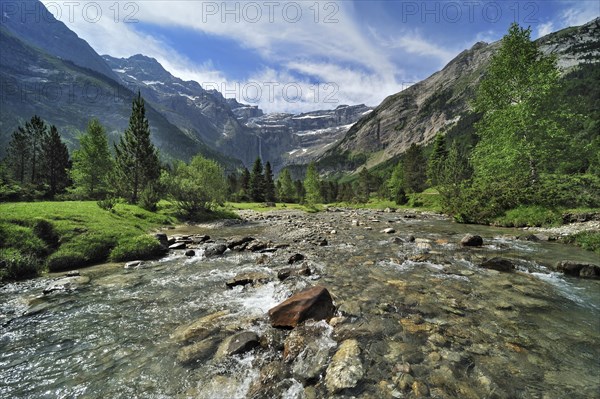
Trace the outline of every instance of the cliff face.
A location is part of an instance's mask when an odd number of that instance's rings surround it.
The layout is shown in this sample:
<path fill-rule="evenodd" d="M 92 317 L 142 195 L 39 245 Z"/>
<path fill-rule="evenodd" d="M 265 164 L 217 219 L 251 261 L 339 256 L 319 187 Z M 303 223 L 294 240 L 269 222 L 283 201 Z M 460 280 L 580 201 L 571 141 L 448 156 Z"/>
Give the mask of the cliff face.
<path fill-rule="evenodd" d="M 372 167 L 406 151 L 412 143 L 421 144 L 429 143 L 438 132 L 443 132 L 451 127 L 469 112 L 469 103 L 493 55 L 500 46 L 500 42 L 489 44 L 481 42 L 474 45 L 471 49 L 463 51 L 445 67 L 428 78 L 400 92 L 385 99 L 381 104 L 351 127 L 344 138 L 320 157 L 324 164 L 351 169 L 356 165 L 342 163 L 328 162 L 333 159 L 339 159 L 342 154 L 359 155 L 367 159 L 367 166 Z M 584 25 L 555 32 L 538 40 L 543 52 L 556 54 L 559 67 L 566 71 L 582 63 L 600 62 L 600 18 Z"/>

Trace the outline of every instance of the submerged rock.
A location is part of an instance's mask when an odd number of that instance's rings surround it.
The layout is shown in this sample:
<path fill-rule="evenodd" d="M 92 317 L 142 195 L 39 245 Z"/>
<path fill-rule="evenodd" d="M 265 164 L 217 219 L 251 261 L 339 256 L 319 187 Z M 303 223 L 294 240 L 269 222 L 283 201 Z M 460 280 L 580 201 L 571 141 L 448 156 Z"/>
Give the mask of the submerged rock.
<path fill-rule="evenodd" d="M 316 286 L 300 292 L 268 311 L 272 327 L 294 328 L 300 323 L 308 319 L 319 320 L 328 320 L 332 318 L 335 310 L 332 298 L 329 292 L 325 287 L 320 286 Z"/>
<path fill-rule="evenodd" d="M 69 292 L 77 290 L 90 281 L 90 278 L 86 276 L 75 276 L 73 277 L 66 277 L 55 281 L 51 283 L 43 290 L 43 294 L 46 295 L 55 292 Z"/>
<path fill-rule="evenodd" d="M 226 286 L 229 288 L 240 285 L 244 286 L 250 284 L 264 283 L 270 280 L 270 278 L 268 274 L 257 272 L 247 272 L 249 273 L 244 273 L 237 275 L 232 279 L 226 282 Z"/>
<path fill-rule="evenodd" d="M 556 270 L 566 275 L 571 276 L 585 278 L 596 279 L 600 279 L 600 266 L 594 264 L 573 262 L 574 261 L 562 261 L 557 263 Z"/>
<path fill-rule="evenodd" d="M 278 271 L 278 279 L 282 281 L 290 277 L 295 276 L 309 276 L 313 273 L 308 265 L 304 265 L 298 268 L 285 268 Z"/>
<path fill-rule="evenodd" d="M 293 264 L 299 261 L 301 261 L 305 259 L 305 256 L 301 254 L 297 253 L 293 255 L 288 259 L 288 264 Z"/>
<path fill-rule="evenodd" d="M 170 337 L 177 342 L 184 342 L 201 340 L 209 336 L 214 331 L 218 330 L 220 326 L 220 321 L 229 314 L 229 310 L 223 310 L 203 317 L 189 325 L 182 326 L 176 329 L 174 333 Z"/>
<path fill-rule="evenodd" d="M 460 242 L 461 246 L 466 246 L 479 247 L 483 245 L 483 240 L 481 236 L 477 235 L 474 235 L 468 234 L 462 238 Z"/>
<path fill-rule="evenodd" d="M 218 256 L 223 254 L 227 249 L 227 246 L 224 244 L 217 244 L 209 246 L 205 249 L 205 253 L 204 253 L 206 257 Z"/>
<path fill-rule="evenodd" d="M 215 338 L 208 338 L 190 345 L 185 346 L 178 351 L 177 358 L 179 362 L 185 364 L 189 364 L 201 360 L 206 360 L 210 358 L 214 353 L 217 346 L 217 342 Z"/>
<path fill-rule="evenodd" d="M 230 355 L 239 354 L 247 352 L 259 346 L 260 346 L 260 339 L 256 333 L 249 331 L 244 331 L 233 336 L 230 340 L 227 349 L 227 354 Z"/>
<path fill-rule="evenodd" d="M 355 387 L 363 376 L 364 372 L 360 356 L 360 350 L 357 340 L 350 339 L 342 342 L 332 359 L 326 371 L 325 384 L 330 393 L 335 393 L 342 390 Z"/>
<path fill-rule="evenodd" d="M 497 257 L 484 261 L 481 265 L 481 267 L 498 271 L 504 272 L 508 272 L 512 271 L 515 267 L 512 261 L 508 259 Z"/>

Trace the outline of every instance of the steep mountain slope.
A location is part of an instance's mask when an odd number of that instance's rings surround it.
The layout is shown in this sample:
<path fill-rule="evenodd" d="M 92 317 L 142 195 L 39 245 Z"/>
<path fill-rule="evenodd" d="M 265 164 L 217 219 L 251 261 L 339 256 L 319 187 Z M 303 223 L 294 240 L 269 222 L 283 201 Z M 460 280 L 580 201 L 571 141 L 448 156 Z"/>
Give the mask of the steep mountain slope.
<path fill-rule="evenodd" d="M 401 92 L 388 97 L 381 104 L 351 127 L 343 139 L 320 158 L 320 164 L 324 169 L 337 170 L 352 170 L 364 162 L 370 168 L 405 152 L 412 143 L 421 144 L 430 142 L 438 132 L 446 132 L 468 118 L 469 102 L 493 55 L 499 47 L 499 42 L 488 44 L 479 42 L 470 49 L 462 52 L 440 71 Z M 596 63 L 600 61 L 600 18 L 581 26 L 570 28 L 545 36 L 539 40 L 542 50 L 547 53 L 557 54 L 559 66 L 566 70 L 582 63 Z"/>
<path fill-rule="evenodd" d="M 76 135 L 85 129 L 90 118 L 97 117 L 106 128 L 113 141 L 127 128 L 134 93 L 103 74 L 49 54 L 26 42 L 4 27 L 0 25 L 0 82 L 2 89 L 0 112 L 0 157 L 3 156 L 11 135 L 15 128 L 36 114 L 40 116 L 49 123 L 57 126 L 63 138 L 71 148 L 77 145 Z M 189 137 L 163 117 L 160 113 L 151 106 L 147 106 L 146 111 L 151 125 L 153 142 L 159 147 L 163 155 L 167 158 L 187 159 L 200 152 L 212 157 L 224 158 L 209 149 L 198 139 Z"/>
<path fill-rule="evenodd" d="M 153 58 L 140 55 L 119 59 L 104 54 L 103 58 L 125 86 L 134 91 L 140 90 L 143 96 L 172 123 L 182 129 L 191 137 L 201 140 L 214 149 L 232 157 L 242 160 L 246 165 L 250 165 L 258 156 L 257 139 L 253 131 L 240 124 L 230 108 L 228 103 L 219 92 L 205 90 L 196 81 L 185 81 L 174 76 L 163 68 L 161 64 Z"/>
<path fill-rule="evenodd" d="M 31 45 L 38 48 L 51 55 L 103 74 L 116 80 L 116 76 L 105 62 L 86 41 L 80 38 L 63 23 L 57 20 L 53 16 L 39 0 L 24 0 L 23 1 L 7 2 L 3 4 L 2 24 L 7 30 Z"/>

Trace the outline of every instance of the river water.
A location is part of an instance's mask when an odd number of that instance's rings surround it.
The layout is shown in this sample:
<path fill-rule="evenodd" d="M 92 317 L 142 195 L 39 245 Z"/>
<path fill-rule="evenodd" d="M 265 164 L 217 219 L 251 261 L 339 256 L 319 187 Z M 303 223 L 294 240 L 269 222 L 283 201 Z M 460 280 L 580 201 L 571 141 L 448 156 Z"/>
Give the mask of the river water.
<path fill-rule="evenodd" d="M 533 242 L 516 240 L 519 230 L 459 225 L 435 216 L 407 218 L 400 214 L 368 211 L 349 211 L 311 215 L 290 212 L 234 226 L 198 226 L 170 232 L 208 234 L 216 240 L 248 235 L 291 245 L 270 254 L 228 251 L 221 257 L 206 259 L 200 249 L 191 259 L 176 252 L 141 269 L 127 270 L 121 265 L 101 265 L 80 271 L 92 280 L 77 290 L 43 295 L 42 291 L 56 276 L 0 286 L 0 398 L 235 398 L 258 397 L 307 398 L 316 397 L 401 398 L 419 397 L 413 382 L 423 382 L 432 398 L 600 398 L 600 282 L 568 278 L 551 271 L 549 267 L 561 259 L 598 263 L 596 254 L 554 242 Z M 300 379 L 310 359 L 282 362 L 279 345 L 264 346 L 242 355 L 202 360 L 191 365 L 180 364 L 176 355 L 182 346 L 171 337 L 176 328 L 218 311 L 228 311 L 228 324 L 213 337 L 217 342 L 242 329 L 256 332 L 259 336 L 284 338 L 289 332 L 277 333 L 269 325 L 266 311 L 297 291 L 316 284 L 328 287 L 339 310 L 335 327 L 321 326 L 322 333 L 315 341 L 330 359 L 342 340 L 357 339 L 364 373 L 355 388 L 333 394 L 323 384 L 323 369 L 318 378 Z M 279 282 L 275 274 L 295 251 L 303 253 L 314 275 Z M 226 289 L 225 282 L 243 271 L 257 271 L 273 276 L 272 281 L 259 285 Z M 482 259 L 498 256 L 513 260 L 518 270 L 504 273 L 479 268 Z M 280 378 L 272 382 L 267 394 L 259 386 L 261 370 L 273 363 L 280 365 Z M 483 236 L 484 248 L 463 248 L 457 244 L 466 232 Z M 317 233 L 328 239 L 328 246 L 315 246 L 310 239 Z M 379 230 L 393 226 L 398 233 L 389 236 Z M 391 236 L 399 236 L 404 242 L 390 243 Z M 352 226 L 351 219 L 359 220 L 359 226 Z"/>

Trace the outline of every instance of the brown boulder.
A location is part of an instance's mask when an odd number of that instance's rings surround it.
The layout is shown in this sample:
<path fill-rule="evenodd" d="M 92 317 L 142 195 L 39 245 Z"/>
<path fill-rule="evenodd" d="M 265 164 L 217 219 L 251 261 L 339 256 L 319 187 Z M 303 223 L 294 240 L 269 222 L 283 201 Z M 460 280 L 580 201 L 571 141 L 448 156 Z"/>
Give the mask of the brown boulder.
<path fill-rule="evenodd" d="M 333 316 L 335 309 L 332 298 L 329 292 L 325 287 L 320 286 L 316 286 L 300 292 L 294 295 L 275 307 L 268 311 L 272 327 L 294 328 L 300 323 L 308 319 L 321 320 L 330 320 Z"/>

